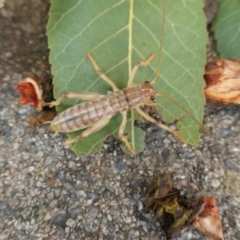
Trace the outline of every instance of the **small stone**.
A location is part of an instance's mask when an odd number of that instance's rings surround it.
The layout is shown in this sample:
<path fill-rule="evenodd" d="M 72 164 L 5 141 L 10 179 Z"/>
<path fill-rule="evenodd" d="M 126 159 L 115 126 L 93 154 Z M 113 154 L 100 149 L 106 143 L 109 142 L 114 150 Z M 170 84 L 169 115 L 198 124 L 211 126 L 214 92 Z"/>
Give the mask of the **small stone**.
<path fill-rule="evenodd" d="M 27 174 L 26 172 L 25 179 L 26 180 L 30 180 L 32 178 L 32 174 L 28 172 Z"/>
<path fill-rule="evenodd" d="M 49 199 L 53 199 L 54 198 L 54 194 L 55 193 L 51 192 L 47 194 L 47 198 Z"/>
<path fill-rule="evenodd" d="M 76 227 L 75 226 L 75 220 L 74 220 L 71 218 L 69 218 L 66 223 L 66 225 L 72 228 Z"/>
<path fill-rule="evenodd" d="M 86 193 L 82 190 L 81 190 L 77 193 L 79 193 L 79 196 L 86 197 Z"/>
<path fill-rule="evenodd" d="M 240 148 L 233 148 L 233 150 L 232 148 L 233 152 L 240 152 Z"/>
<path fill-rule="evenodd" d="M 111 221 L 112 221 L 112 218 L 110 214 L 108 214 L 107 217 L 108 220 Z"/>
<path fill-rule="evenodd" d="M 106 149 L 108 148 L 108 145 L 107 144 L 103 144 L 103 148 Z"/>
<path fill-rule="evenodd" d="M 37 181 L 36 184 L 37 187 L 41 187 L 42 185 L 43 184 L 39 181 Z"/>
<path fill-rule="evenodd" d="M 127 168 L 127 164 L 125 162 L 119 161 L 121 162 L 118 162 L 117 166 L 117 170 L 120 172 Z"/>
<path fill-rule="evenodd" d="M 71 184 L 66 182 L 67 183 L 63 183 L 63 186 L 69 191 L 71 191 L 73 188 Z"/>
<path fill-rule="evenodd" d="M 60 195 L 60 191 L 61 190 L 57 189 L 53 192 L 55 192 L 55 196 L 58 197 Z"/>
<path fill-rule="evenodd" d="M 96 208 L 92 208 L 89 213 L 89 215 L 91 218 L 95 218 L 98 214 L 98 209 Z"/>
<path fill-rule="evenodd" d="M 90 200 L 87 200 L 86 205 L 87 206 L 91 205 L 92 203 L 92 199 L 88 199 Z"/>
<path fill-rule="evenodd" d="M 64 226 L 66 222 L 66 215 L 64 214 L 60 214 L 56 216 L 55 217 L 53 221 L 53 223 L 57 226 Z"/>
<path fill-rule="evenodd" d="M 134 229 L 135 230 L 130 230 L 129 235 L 135 238 L 135 237 L 139 237 L 139 231 L 137 231 Z"/>
<path fill-rule="evenodd" d="M 129 216 L 125 218 L 125 222 L 128 223 L 130 223 L 132 220 L 133 219 Z"/>
<path fill-rule="evenodd" d="M 56 206 L 57 202 L 57 200 L 52 200 L 54 201 L 51 201 L 49 205 L 52 209 Z"/>
<path fill-rule="evenodd" d="M 70 168 L 74 168 L 75 167 L 75 163 L 73 161 L 69 161 L 68 164 L 69 169 Z"/>
<path fill-rule="evenodd" d="M 66 234 L 65 229 L 64 229 L 60 227 L 59 230 L 59 234 L 62 238 L 66 236 Z"/>
<path fill-rule="evenodd" d="M 51 216 L 49 212 L 47 212 L 44 218 L 44 221 L 47 221 L 51 219 Z"/>
<path fill-rule="evenodd" d="M 219 132 L 219 136 L 222 137 L 231 136 L 233 133 L 233 131 L 229 129 L 223 129 Z"/>
<path fill-rule="evenodd" d="M 68 227 L 66 227 L 65 230 L 66 233 L 69 233 L 70 228 Z"/>
<path fill-rule="evenodd" d="M 46 158 L 46 164 L 49 165 L 53 162 L 53 158 L 49 156 Z"/>
<path fill-rule="evenodd" d="M 138 211 L 142 211 L 143 207 L 143 204 L 140 200 L 138 203 Z"/>
<path fill-rule="evenodd" d="M 218 188 L 220 186 L 221 182 L 219 180 L 215 179 L 213 179 L 211 183 L 211 186 L 214 188 Z"/>
<path fill-rule="evenodd" d="M 44 230 L 45 232 L 49 232 L 51 230 L 49 225 L 47 225 Z"/>

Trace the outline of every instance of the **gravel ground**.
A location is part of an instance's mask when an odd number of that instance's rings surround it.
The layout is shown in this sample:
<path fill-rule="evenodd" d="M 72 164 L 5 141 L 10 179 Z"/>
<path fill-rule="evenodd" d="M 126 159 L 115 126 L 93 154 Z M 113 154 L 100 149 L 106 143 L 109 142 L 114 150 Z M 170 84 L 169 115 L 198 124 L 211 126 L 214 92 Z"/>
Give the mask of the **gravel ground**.
<path fill-rule="evenodd" d="M 0 200 L 0 239 L 144 239 L 165 239 L 159 225 L 151 214 L 143 213 L 143 196 L 147 185 L 154 175 L 166 171 L 170 173 L 177 188 L 187 189 L 191 192 L 202 190 L 216 195 L 226 240 L 240 239 L 240 175 L 239 155 L 240 149 L 239 125 L 240 119 L 239 106 L 226 107 L 219 110 L 206 110 L 200 145 L 197 149 L 187 145 L 178 143 L 172 136 L 150 124 L 142 126 L 146 132 L 146 147 L 143 153 L 136 156 L 130 156 L 123 153 L 120 148 L 118 142 L 111 138 L 106 141 L 101 152 L 93 156 L 77 157 L 67 148 L 63 144 L 65 136 L 60 134 L 54 138 L 48 126 L 43 126 L 32 129 L 28 128 L 27 114 L 36 114 L 31 107 L 19 105 L 19 98 L 14 88 L 18 81 L 34 73 L 39 74 L 44 70 L 49 72 L 47 41 L 45 34 L 45 29 L 49 5 L 39 0 L 23 1 L 24 0 L 12 1 L 8 0 L 0 11 L 0 50 L 1 54 L 0 85 Z M 181 235 L 181 239 L 207 239 L 191 227 Z"/>

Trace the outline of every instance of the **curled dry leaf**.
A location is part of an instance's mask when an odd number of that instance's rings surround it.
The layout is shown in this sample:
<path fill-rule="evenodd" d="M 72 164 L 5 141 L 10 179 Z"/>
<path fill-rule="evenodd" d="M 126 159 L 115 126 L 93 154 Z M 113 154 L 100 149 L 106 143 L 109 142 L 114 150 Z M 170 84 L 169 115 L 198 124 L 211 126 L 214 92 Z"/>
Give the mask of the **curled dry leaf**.
<path fill-rule="evenodd" d="M 203 196 L 198 199 L 204 203 L 204 207 L 197 217 L 193 220 L 193 226 L 199 230 L 201 232 L 214 240 L 222 240 L 224 239 L 223 234 L 221 221 L 219 215 L 215 197 L 213 196 L 207 197 L 209 196 Z"/>
<path fill-rule="evenodd" d="M 32 128 L 38 125 L 40 125 L 47 121 L 51 121 L 56 115 L 56 113 L 55 108 L 49 108 L 46 103 L 49 102 L 53 101 L 53 90 L 52 79 L 48 77 L 47 73 L 43 73 L 40 77 L 36 75 L 27 78 L 18 83 L 15 89 L 20 95 L 20 103 L 23 104 L 28 104 L 34 106 L 37 110 L 42 112 L 37 116 L 28 116 L 28 117 L 30 121 L 29 127 Z"/>
<path fill-rule="evenodd" d="M 42 90 L 35 80 L 32 78 L 28 77 L 17 84 L 16 89 L 15 87 L 16 91 L 20 94 L 20 103 L 22 104 L 26 104 L 33 105 L 38 111 L 42 110 L 43 105 L 42 94 Z"/>
<path fill-rule="evenodd" d="M 220 59 L 216 61 L 211 62 L 206 65 L 204 77 L 207 85 L 204 90 L 205 95 L 206 99 L 211 101 L 223 103 L 229 103 L 240 104 L 240 60 L 232 60 Z"/>
<path fill-rule="evenodd" d="M 54 100 L 53 93 L 53 89 L 52 80 L 44 71 L 41 76 L 33 75 L 35 76 L 29 77 L 27 78 L 18 83 L 15 89 L 20 95 L 20 102 L 23 104 L 28 104 L 32 105 L 39 111 L 41 111 L 43 107 L 48 105 L 46 103 L 50 102 Z"/>

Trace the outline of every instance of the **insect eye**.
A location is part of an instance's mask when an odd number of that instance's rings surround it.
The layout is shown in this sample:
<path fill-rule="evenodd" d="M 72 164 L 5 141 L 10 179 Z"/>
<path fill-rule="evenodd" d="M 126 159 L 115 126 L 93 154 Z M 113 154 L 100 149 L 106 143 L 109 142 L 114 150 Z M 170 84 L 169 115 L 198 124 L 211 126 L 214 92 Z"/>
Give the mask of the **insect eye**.
<path fill-rule="evenodd" d="M 152 96 L 150 97 L 151 101 L 154 101 L 156 99 L 154 98 L 156 97 Z"/>
<path fill-rule="evenodd" d="M 145 81 L 146 84 L 149 84 L 149 81 Z"/>

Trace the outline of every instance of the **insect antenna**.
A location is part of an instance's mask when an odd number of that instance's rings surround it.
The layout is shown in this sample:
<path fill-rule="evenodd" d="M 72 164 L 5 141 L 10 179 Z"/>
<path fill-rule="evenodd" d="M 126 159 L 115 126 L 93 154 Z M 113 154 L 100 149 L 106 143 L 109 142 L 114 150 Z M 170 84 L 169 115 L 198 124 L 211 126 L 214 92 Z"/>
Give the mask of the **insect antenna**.
<path fill-rule="evenodd" d="M 163 17 L 162 16 L 161 31 L 159 41 L 160 45 L 159 48 L 159 52 L 157 65 L 156 72 L 154 78 L 151 82 L 150 84 L 153 86 L 155 85 L 159 75 L 161 71 L 162 56 L 163 48 L 164 37 L 165 25 L 166 7 L 166 0 L 164 0 L 163 3 L 162 13 Z M 163 97 L 167 99 L 173 103 L 178 107 L 190 117 L 200 126 L 202 125 L 201 122 L 200 122 L 187 110 L 176 101 L 174 99 L 167 95 L 166 94 L 157 92 L 156 95 L 157 96 Z"/>
<path fill-rule="evenodd" d="M 156 95 L 157 96 L 163 97 L 167 99 L 173 103 L 178 107 L 190 117 L 200 126 L 202 125 L 201 122 L 200 122 L 187 110 L 176 101 L 174 99 L 167 95 L 166 94 L 157 92 Z"/>
<path fill-rule="evenodd" d="M 166 6 L 166 0 L 164 0 L 163 3 L 162 15 L 163 15 L 162 19 L 161 30 L 159 41 L 160 44 L 159 49 L 158 60 L 156 72 L 154 79 L 152 80 L 150 84 L 153 86 L 154 86 L 157 80 L 160 73 L 161 68 L 162 56 L 163 46 L 164 34 L 165 22 Z"/>

